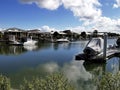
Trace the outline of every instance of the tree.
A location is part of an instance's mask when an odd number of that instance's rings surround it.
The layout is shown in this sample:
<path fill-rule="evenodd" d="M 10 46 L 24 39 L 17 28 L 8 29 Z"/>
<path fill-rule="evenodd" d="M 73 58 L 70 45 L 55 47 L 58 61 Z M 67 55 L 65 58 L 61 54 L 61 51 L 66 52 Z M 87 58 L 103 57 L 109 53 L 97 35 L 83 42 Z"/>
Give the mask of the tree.
<path fill-rule="evenodd" d="M 59 34 L 56 30 L 53 34 L 53 38 L 57 39 L 59 36 Z"/>
<path fill-rule="evenodd" d="M 95 30 L 93 32 L 93 37 L 97 37 L 98 36 L 98 32 L 99 31 Z"/>
<path fill-rule="evenodd" d="M 69 30 L 62 31 L 67 34 L 66 35 L 69 39 L 73 39 L 72 38 L 73 33 Z"/>
<path fill-rule="evenodd" d="M 81 37 L 84 39 L 86 39 L 87 34 L 86 33 L 84 30 L 82 33 L 81 31 Z"/>

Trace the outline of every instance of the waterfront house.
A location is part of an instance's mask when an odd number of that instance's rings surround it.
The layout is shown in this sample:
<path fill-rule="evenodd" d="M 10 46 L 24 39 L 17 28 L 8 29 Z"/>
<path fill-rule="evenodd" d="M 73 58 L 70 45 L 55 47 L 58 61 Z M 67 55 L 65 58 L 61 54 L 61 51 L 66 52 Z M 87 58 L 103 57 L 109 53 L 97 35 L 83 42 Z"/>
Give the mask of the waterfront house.
<path fill-rule="evenodd" d="M 27 32 L 24 30 L 17 28 L 9 28 L 5 30 L 4 31 L 4 38 L 5 40 L 9 40 L 13 39 L 13 35 L 14 36 L 16 40 L 20 40 L 22 38 L 27 36 Z"/>
<path fill-rule="evenodd" d="M 51 32 L 42 32 L 41 37 L 41 39 L 47 41 L 51 41 L 52 37 L 52 36 Z"/>
<path fill-rule="evenodd" d="M 70 39 L 68 40 L 79 40 L 80 38 L 80 34 L 77 33 L 70 30 L 66 30 L 62 31 L 67 35 L 64 35 Z"/>
<path fill-rule="evenodd" d="M 40 38 L 42 34 L 39 29 L 35 29 L 31 30 L 27 30 L 27 37 L 31 37 L 31 35 L 33 39 L 39 39 Z"/>

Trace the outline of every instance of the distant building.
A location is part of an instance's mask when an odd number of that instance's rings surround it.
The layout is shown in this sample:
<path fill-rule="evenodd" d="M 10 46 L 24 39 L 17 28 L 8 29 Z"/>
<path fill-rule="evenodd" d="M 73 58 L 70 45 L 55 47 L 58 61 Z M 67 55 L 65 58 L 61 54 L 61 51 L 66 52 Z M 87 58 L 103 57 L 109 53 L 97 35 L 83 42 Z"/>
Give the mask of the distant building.
<path fill-rule="evenodd" d="M 58 34 L 63 35 L 63 36 L 67 34 L 62 31 L 59 32 L 58 33 Z"/>
<path fill-rule="evenodd" d="M 17 28 L 9 28 L 5 30 L 4 31 L 4 38 L 2 39 L 6 40 L 10 40 L 14 38 L 13 37 L 17 40 L 21 40 L 21 38 L 30 38 L 32 36 L 33 39 L 42 40 L 46 40 L 50 38 L 51 37 L 51 33 L 49 32 L 42 32 L 38 29 L 28 30 L 24 30 Z"/>
<path fill-rule="evenodd" d="M 63 32 L 69 35 L 71 35 L 72 34 L 71 30 L 64 30 Z"/>
<path fill-rule="evenodd" d="M 40 38 L 42 34 L 39 29 L 34 29 L 32 30 L 28 30 L 27 33 L 27 37 L 33 36 L 31 37 L 34 39 L 39 39 Z"/>
<path fill-rule="evenodd" d="M 8 40 L 12 38 L 14 35 L 15 37 L 15 39 L 19 40 L 23 37 L 26 37 L 27 36 L 27 32 L 24 30 L 17 28 L 9 28 L 5 30 L 4 31 L 4 39 L 8 39 Z"/>

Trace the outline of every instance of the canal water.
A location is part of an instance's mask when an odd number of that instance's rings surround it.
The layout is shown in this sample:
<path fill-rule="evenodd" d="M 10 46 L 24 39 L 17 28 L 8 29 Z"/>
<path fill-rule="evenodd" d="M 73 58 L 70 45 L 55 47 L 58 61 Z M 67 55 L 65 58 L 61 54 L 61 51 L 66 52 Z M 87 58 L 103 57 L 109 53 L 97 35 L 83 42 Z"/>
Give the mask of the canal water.
<path fill-rule="evenodd" d="M 19 88 L 20 84 L 22 84 L 24 80 L 24 78 L 30 79 L 36 76 L 44 76 L 45 74 L 61 71 L 66 75 L 68 79 L 75 83 L 76 87 L 76 89 L 81 90 L 94 90 L 95 87 L 94 87 L 92 79 L 93 77 L 97 77 L 101 75 L 102 75 L 103 72 L 110 72 L 115 73 L 119 71 L 120 69 L 120 57 L 114 57 L 109 60 L 104 64 L 88 64 L 83 61 L 76 61 L 75 59 L 75 55 L 78 55 L 76 54 L 81 53 L 85 46 L 88 41 L 76 41 L 78 42 L 64 43 L 38 43 L 38 45 L 32 47 L 28 46 L 27 47 L 21 46 L 6 46 L 0 43 L 0 74 L 5 75 L 10 78 L 11 82 L 13 88 Z M 109 39 L 108 42 L 108 44 L 113 44 L 115 43 L 115 39 Z"/>

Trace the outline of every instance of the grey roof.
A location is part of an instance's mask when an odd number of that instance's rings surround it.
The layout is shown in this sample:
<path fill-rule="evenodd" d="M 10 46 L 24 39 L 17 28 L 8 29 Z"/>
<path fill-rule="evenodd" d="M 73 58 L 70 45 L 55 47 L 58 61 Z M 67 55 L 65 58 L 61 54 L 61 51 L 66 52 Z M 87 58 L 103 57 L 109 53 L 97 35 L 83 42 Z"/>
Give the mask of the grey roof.
<path fill-rule="evenodd" d="M 38 29 L 32 29 L 34 30 L 29 30 L 26 32 L 31 33 L 40 33 L 42 32 Z"/>
<path fill-rule="evenodd" d="M 25 30 L 17 28 L 9 28 L 4 31 L 5 32 L 27 32 Z"/>

